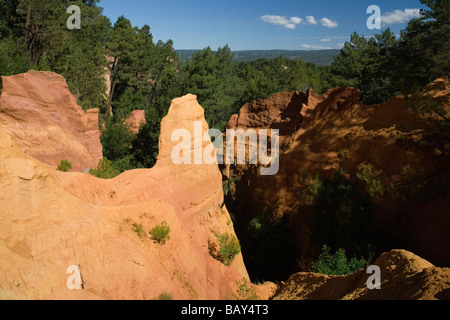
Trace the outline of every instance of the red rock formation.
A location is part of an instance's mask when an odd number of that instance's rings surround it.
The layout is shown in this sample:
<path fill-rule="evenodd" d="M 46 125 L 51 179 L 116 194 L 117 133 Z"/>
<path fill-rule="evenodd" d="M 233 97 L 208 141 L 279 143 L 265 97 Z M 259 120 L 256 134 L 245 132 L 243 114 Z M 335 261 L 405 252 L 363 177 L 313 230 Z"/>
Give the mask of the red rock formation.
<path fill-rule="evenodd" d="M 83 173 L 64 173 L 38 160 L 51 158 L 42 156 L 66 148 L 74 155 L 91 157 L 95 152 L 87 144 L 99 144 L 95 110 L 84 113 L 78 109 L 62 78 L 52 73 L 31 73 L 7 78 L 0 102 L 0 263 L 0 299 L 156 299 L 162 293 L 169 293 L 176 299 L 228 299 L 236 292 L 236 281 L 248 277 L 242 255 L 238 255 L 229 268 L 210 256 L 207 240 L 214 240 L 217 232 L 234 234 L 234 227 L 227 209 L 223 204 L 222 178 L 217 165 L 174 165 L 170 154 L 177 143 L 170 140 L 175 129 L 186 129 L 194 139 L 194 121 L 200 122 L 202 134 L 208 130 L 203 110 L 192 95 L 173 100 L 168 114 L 161 123 L 160 152 L 155 168 L 129 171 L 111 180 L 101 180 Z M 309 91 L 305 106 L 278 107 L 277 121 L 269 121 L 262 116 L 257 122 L 286 129 L 287 149 L 283 156 L 294 168 L 284 165 L 281 177 L 264 177 L 274 185 L 259 180 L 251 186 L 260 203 L 269 200 L 278 205 L 279 195 L 284 195 L 288 205 L 281 207 L 287 213 L 293 199 L 286 186 L 304 168 L 322 168 L 324 172 L 333 169 L 337 156 L 331 156 L 336 146 L 344 145 L 357 158 L 341 162 L 350 166 L 362 160 L 357 157 L 365 141 L 374 151 L 369 160 L 381 159 L 390 149 L 389 142 L 394 141 L 397 133 L 388 131 L 374 114 L 377 106 L 364 107 L 356 101 L 357 92 L 352 89 L 341 89 L 345 99 L 331 91 L 320 98 Z M 331 278 L 308 274 L 294 275 L 277 295 L 277 299 L 315 298 L 350 299 L 366 298 L 397 299 L 444 298 L 448 291 L 448 269 L 438 269 L 408 253 L 393 251 L 375 262 L 381 267 L 387 295 L 365 292 L 362 283 L 367 279 L 362 272 L 347 278 Z M 154 243 L 149 234 L 150 229 L 166 220 L 171 230 L 171 239 L 163 246 Z M 85 290 L 68 290 L 67 285 L 67 268 L 73 265 L 80 266 Z M 268 283 L 255 288 L 260 298 L 268 298 L 273 295 L 275 285 Z M 429 153 L 414 151 L 422 157 L 412 161 L 413 165 L 429 164 Z M 400 164 L 380 160 L 377 164 L 389 171 Z M 202 151 L 211 146 L 211 141 L 204 141 L 199 147 Z M 143 234 L 136 233 L 134 223 L 142 224 Z M 297 94 L 282 98 L 288 106 Z M 295 112 L 280 116 L 292 108 L 303 113 L 301 118 Z M 300 120 L 301 128 L 291 131 L 295 122 Z M 428 232 L 420 237 L 435 241 Z M 32 122 L 27 113 L 34 114 L 38 121 Z M 422 227 L 427 227 L 427 222 L 422 215 Z M 433 164 L 438 166 L 441 160 L 438 156 Z M 398 119 L 394 111 L 391 118 Z"/>
<path fill-rule="evenodd" d="M 228 210 L 223 206 L 222 179 L 217 165 L 175 165 L 169 156 L 174 143 L 170 139 L 173 130 L 184 128 L 192 133 L 194 121 L 202 122 L 204 131 L 208 130 L 203 110 L 192 95 L 174 100 L 167 116 L 161 124 L 160 153 L 155 168 L 129 171 L 111 180 L 102 180 L 83 173 L 63 173 L 25 154 L 3 125 L 0 129 L 0 227 L 0 297 L 38 299 L 157 299 L 161 293 L 169 293 L 176 299 L 227 299 L 237 292 L 236 282 L 248 277 L 242 255 L 238 255 L 228 268 L 209 254 L 208 240 L 214 240 L 217 232 L 235 234 Z M 171 230 L 170 240 L 163 246 L 154 243 L 149 234 L 150 229 L 166 220 Z M 85 290 L 69 290 L 66 285 L 68 277 L 67 268 L 72 265 L 80 265 Z M 42 79 L 48 77 L 52 94 L 34 89 L 33 98 L 47 94 L 45 101 L 54 101 L 62 90 L 50 80 L 57 78 L 54 74 L 31 75 Z M 257 289 L 262 299 L 273 291 L 273 285 L 269 284 Z M 143 231 L 140 237 L 135 231 L 134 222 L 142 225 Z M 26 85 L 30 77 L 26 75 L 22 77 Z M 25 133 L 20 141 L 29 141 Z M 29 98 L 27 103 L 39 106 Z M 24 86 L 16 78 L 17 87 Z M 212 142 L 204 142 L 203 149 Z M 10 101 L 7 95 L 2 101 Z"/>
<path fill-rule="evenodd" d="M 437 268 L 427 261 L 409 252 L 402 250 L 394 250 L 384 254 L 376 260 L 375 265 L 379 267 L 381 272 L 381 289 L 369 290 L 367 286 L 367 281 L 371 275 L 362 270 L 354 274 L 346 276 L 330 276 L 308 273 L 298 273 L 289 278 L 273 299 L 278 300 L 450 300 L 450 268 Z"/>
<path fill-rule="evenodd" d="M 37 159 L 53 166 L 57 166 L 61 160 L 68 159 L 73 163 L 73 171 L 83 171 L 97 166 L 98 162 L 102 157 L 102 147 L 99 140 L 98 119 L 98 109 L 89 110 L 86 114 L 77 104 L 76 100 L 69 90 L 64 77 L 51 72 L 42 72 L 30 71 L 26 73 L 8 77 L 2 77 L 3 89 L 0 101 L 0 128 L 9 134 L 25 153 Z"/>
<path fill-rule="evenodd" d="M 429 125 L 420 122 L 411 116 L 404 107 L 406 100 L 400 96 L 380 105 L 364 106 L 359 100 L 359 91 L 354 88 L 332 89 L 320 97 L 309 89 L 305 98 L 291 99 L 296 93 L 282 94 L 284 101 L 277 95 L 266 100 L 257 100 L 243 107 L 239 116 L 233 116 L 228 125 L 229 128 L 257 129 L 262 128 L 286 128 L 280 156 L 280 171 L 274 176 L 259 176 L 252 166 L 231 166 L 229 175 L 241 177 L 243 181 L 237 182 L 236 197 L 240 207 L 245 208 L 245 212 L 238 213 L 240 208 L 228 208 L 236 214 L 240 214 L 248 220 L 260 215 L 264 208 L 271 210 L 275 216 L 292 215 L 300 226 L 303 220 L 300 212 L 300 202 L 298 196 L 299 181 L 304 172 L 319 173 L 323 176 L 332 176 L 340 167 L 346 171 L 353 182 L 358 182 L 356 175 L 364 164 L 371 164 L 397 181 L 402 178 L 400 174 L 403 168 L 413 168 L 421 177 L 426 177 L 434 173 L 449 169 L 449 145 L 440 147 L 431 147 L 421 142 L 431 131 Z M 377 212 L 376 219 L 380 226 L 398 236 L 407 240 L 419 253 L 437 264 L 450 264 L 450 257 L 447 253 L 450 246 L 450 238 L 445 234 L 450 227 L 450 219 L 445 210 L 449 205 L 450 195 L 435 202 L 403 204 L 395 207 L 385 207 Z M 449 111 L 450 83 L 444 80 L 438 80 L 426 90 L 442 103 Z M 306 230 L 298 225 L 293 232 L 298 239 L 299 246 L 305 250 L 308 248 Z M 285 126 L 278 125 L 288 107 L 301 115 L 295 114 L 286 117 Z M 261 115 L 252 115 L 255 110 L 264 110 Z M 298 126 L 294 131 L 294 124 Z"/>
<path fill-rule="evenodd" d="M 141 126 L 146 124 L 145 111 L 146 110 L 136 110 L 131 113 L 131 114 L 129 118 L 125 121 L 125 124 L 129 124 L 130 126 L 131 131 L 136 134 L 138 133 Z"/>
<path fill-rule="evenodd" d="M 301 123 L 302 118 L 300 114 L 302 109 L 302 104 L 306 102 L 306 96 L 302 93 L 292 92 L 290 93 L 279 93 L 267 99 L 256 100 L 246 104 L 240 111 L 240 115 L 233 115 L 227 125 L 227 129 L 235 129 L 240 128 L 245 129 L 249 128 L 268 129 L 279 129 L 282 137 L 294 133 Z"/>

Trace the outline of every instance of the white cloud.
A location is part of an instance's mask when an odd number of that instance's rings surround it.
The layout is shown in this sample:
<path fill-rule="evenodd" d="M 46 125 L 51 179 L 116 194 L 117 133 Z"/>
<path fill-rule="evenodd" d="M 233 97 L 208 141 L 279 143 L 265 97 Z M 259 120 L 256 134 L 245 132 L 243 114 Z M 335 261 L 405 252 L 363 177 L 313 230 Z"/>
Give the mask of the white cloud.
<path fill-rule="evenodd" d="M 265 15 L 260 18 L 264 21 L 264 22 L 275 25 L 280 26 L 282 26 L 288 29 L 295 29 L 297 25 L 302 23 L 303 21 L 304 20 L 298 17 L 292 17 L 288 19 L 288 18 L 284 16 L 270 15 Z"/>
<path fill-rule="evenodd" d="M 318 41 L 325 42 L 330 42 L 333 40 L 329 38 L 323 38 L 325 39 L 321 39 Z"/>
<path fill-rule="evenodd" d="M 338 23 L 335 21 L 333 21 L 327 18 L 322 18 L 320 21 L 321 24 L 326 27 L 330 28 L 334 28 L 338 26 Z"/>
<path fill-rule="evenodd" d="M 311 50 L 319 50 L 334 49 L 331 47 L 327 47 L 315 45 L 303 44 L 300 46 L 304 49 Z"/>
<path fill-rule="evenodd" d="M 283 26 L 289 23 L 289 20 L 285 17 L 278 16 L 272 15 L 265 15 L 260 18 L 265 22 L 268 23 L 275 25 L 279 25 Z"/>
<path fill-rule="evenodd" d="M 317 23 L 316 19 L 312 16 L 307 16 L 306 19 L 306 24 L 311 25 L 317 25 Z"/>
<path fill-rule="evenodd" d="M 295 24 L 299 24 L 304 20 L 298 17 L 292 17 L 291 16 L 290 21 Z"/>
<path fill-rule="evenodd" d="M 294 16 L 289 18 L 285 16 L 273 15 L 265 15 L 260 17 L 260 19 L 267 23 L 278 26 L 284 27 L 288 29 L 296 29 L 297 25 L 316 25 L 320 22 L 321 25 L 330 28 L 334 28 L 340 25 L 337 22 L 325 17 L 318 22 L 314 16 L 306 16 L 305 20 L 299 17 Z"/>
<path fill-rule="evenodd" d="M 405 9 L 403 10 L 396 10 L 392 12 L 388 12 L 382 15 L 381 20 L 382 24 L 384 25 L 399 24 L 407 22 L 412 19 L 420 17 L 420 9 Z"/>

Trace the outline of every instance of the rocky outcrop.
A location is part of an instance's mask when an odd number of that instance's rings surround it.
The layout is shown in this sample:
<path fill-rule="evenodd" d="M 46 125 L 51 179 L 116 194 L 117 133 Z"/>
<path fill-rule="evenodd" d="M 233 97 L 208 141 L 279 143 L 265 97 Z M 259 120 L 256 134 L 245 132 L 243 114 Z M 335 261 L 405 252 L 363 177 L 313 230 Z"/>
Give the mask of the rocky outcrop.
<path fill-rule="evenodd" d="M 204 111 L 192 94 L 173 100 L 167 116 L 162 120 L 157 163 L 154 168 L 128 171 L 111 180 L 102 180 L 81 172 L 65 173 L 55 170 L 61 154 L 70 159 L 80 170 L 91 167 L 101 156 L 96 110 L 82 112 L 69 92 L 63 78 L 49 72 L 30 72 L 26 74 L 3 78 L 3 93 L 0 99 L 0 287 L 0 299 L 157 299 L 161 293 L 170 294 L 175 299 L 231 299 L 237 290 L 237 282 L 249 276 L 240 253 L 228 267 L 212 257 L 209 244 L 215 241 L 217 233 L 235 234 L 233 223 L 223 201 L 222 176 L 216 164 L 174 164 L 171 153 L 180 141 L 172 141 L 173 131 L 181 129 L 190 136 L 191 151 L 187 154 L 192 160 L 197 152 L 213 150 L 210 140 L 197 141 L 196 137 L 209 129 L 204 117 Z M 359 92 L 352 88 L 333 89 L 324 95 L 289 93 L 280 94 L 268 101 L 253 102 L 229 123 L 229 128 L 279 128 L 283 144 L 280 172 L 277 176 L 258 177 L 245 166 L 232 168 L 233 175 L 242 174 L 239 189 L 240 195 L 256 209 L 266 206 L 279 214 L 297 213 L 294 193 L 296 178 L 306 169 L 327 174 L 342 165 L 352 176 L 360 163 L 371 162 L 387 172 L 395 172 L 406 162 L 414 168 L 424 168 L 426 174 L 446 164 L 445 149 L 440 153 L 410 143 L 409 147 L 398 141 L 401 132 L 409 132 L 412 140 L 420 136 L 423 126 L 403 111 L 401 97 L 382 105 L 365 107 L 358 101 Z M 293 275 L 276 293 L 277 287 L 272 283 L 254 286 L 260 299 L 304 299 L 449 299 L 450 269 L 438 268 L 408 252 L 396 250 L 381 256 L 375 263 L 382 269 L 382 290 L 368 291 L 365 285 L 368 275 L 363 271 L 344 277 L 331 277 L 302 273 Z M 431 204 L 410 204 L 407 219 L 379 215 L 379 223 L 410 231 L 409 238 L 423 244 L 422 250 L 446 255 L 449 247 L 445 232 L 448 228 L 445 218 L 447 199 Z M 149 234 L 150 229 L 164 221 L 169 225 L 171 238 L 163 245 L 155 243 Z M 83 283 L 82 290 L 68 290 L 69 266 L 80 268 Z M 433 87 L 443 102 L 447 97 L 436 82 Z"/>
<path fill-rule="evenodd" d="M 249 129 L 253 128 L 262 129 L 276 129 L 280 130 L 280 136 L 285 137 L 291 135 L 298 130 L 303 118 L 301 114 L 303 104 L 308 100 L 304 93 L 290 92 L 282 92 L 275 95 L 267 99 L 256 100 L 246 104 L 240 111 L 240 115 L 233 115 L 227 125 L 225 129 Z"/>
<path fill-rule="evenodd" d="M 168 293 L 175 299 L 231 299 L 237 290 L 236 282 L 248 277 L 242 256 L 238 254 L 229 268 L 215 259 L 209 254 L 208 241 L 214 241 L 216 232 L 234 234 L 233 224 L 227 209 L 223 205 L 222 179 L 217 165 L 175 165 L 169 155 L 174 143 L 170 140 L 173 129 L 184 129 L 193 133 L 195 120 L 202 123 L 202 131 L 209 129 L 204 119 L 204 112 L 193 95 L 173 100 L 168 114 L 161 124 L 160 153 L 155 168 L 129 171 L 111 180 L 102 180 L 83 173 L 63 173 L 33 157 L 34 152 L 25 153 L 19 142 L 27 141 L 32 132 L 24 131 L 21 140 L 12 134 L 5 120 L 0 130 L 0 267 L 0 298 L 53 299 L 157 299 L 161 293 Z M 50 82 L 37 84 L 18 107 L 34 106 L 36 114 L 42 114 L 38 106 L 61 108 L 59 102 L 74 102 L 69 96 L 60 101 L 61 83 L 59 76 L 47 73 L 32 74 L 13 77 L 16 87 L 30 86 L 30 77 Z M 164 246 L 152 241 L 149 231 L 165 220 L 171 229 L 170 238 Z M 72 265 L 80 267 L 84 290 L 69 290 L 66 285 L 69 275 L 66 270 Z M 12 85 L 7 79 L 1 106 L 10 100 L 8 93 Z M 274 289 L 269 286 L 258 288 L 262 298 Z M 89 124 L 80 122 L 81 129 L 71 124 L 70 128 L 84 132 Z M 72 120 L 83 119 L 83 112 L 77 112 Z M 200 146 L 205 149 L 211 142 L 206 141 Z M 35 102 L 31 99 L 42 96 L 46 97 Z M 13 118 L 15 114 L 11 110 L 8 114 Z M 45 86 L 51 89 L 41 92 Z M 142 232 L 135 228 L 140 225 Z"/>
<path fill-rule="evenodd" d="M 71 94 L 63 77 L 51 72 L 44 72 L 30 71 L 26 73 L 8 77 L 2 77 L 3 88 L 0 100 L 0 129 L 10 135 L 18 146 L 27 154 L 41 161 L 53 166 L 57 166 L 61 160 L 69 159 L 72 163 L 74 171 L 80 172 L 96 167 L 102 156 L 102 148 L 99 138 L 100 134 L 98 128 L 98 109 L 89 110 L 85 113 L 77 104 L 75 97 Z"/>
<path fill-rule="evenodd" d="M 126 124 L 130 125 L 130 129 L 134 134 L 138 133 L 141 126 L 146 124 L 145 111 L 146 110 L 136 110 L 131 113 L 130 117 L 126 119 L 125 124 Z"/>
<path fill-rule="evenodd" d="M 302 176 L 306 172 L 312 174 L 319 173 L 323 177 L 330 177 L 341 168 L 347 172 L 350 180 L 363 191 L 362 185 L 356 175 L 364 165 L 370 164 L 398 183 L 405 182 L 401 173 L 406 169 L 415 173 L 417 179 L 436 176 L 442 182 L 449 178 L 450 145 L 446 143 L 436 143 L 430 125 L 418 121 L 407 111 L 405 98 L 397 97 L 380 105 L 365 106 L 360 100 L 360 92 L 355 88 L 336 88 L 318 97 L 311 89 L 305 95 L 297 93 L 283 93 L 265 100 L 257 100 L 244 106 L 241 111 L 230 119 L 227 128 L 258 129 L 265 128 L 280 129 L 280 168 L 278 174 L 271 176 L 260 176 L 254 166 L 238 165 L 228 167 L 225 176 L 232 178 L 238 178 L 227 206 L 242 222 L 242 233 L 245 234 L 249 220 L 261 215 L 265 207 L 271 211 L 274 219 L 287 215 L 291 216 L 292 232 L 301 251 L 308 251 L 307 221 L 302 214 L 298 193 Z M 375 217 L 378 225 L 406 243 L 409 249 L 440 265 L 450 264 L 450 257 L 447 253 L 450 246 L 450 239 L 446 234 L 450 226 L 450 218 L 446 213 L 450 198 L 448 194 L 429 201 L 414 199 L 407 204 L 390 205 L 381 202 Z M 437 80 L 428 87 L 427 91 L 449 111 L 450 83 L 446 80 Z M 263 115 L 253 115 L 257 111 Z"/>
<path fill-rule="evenodd" d="M 366 284 L 372 273 L 367 274 L 365 270 L 361 270 L 354 274 L 346 276 L 330 276 L 308 273 L 298 273 L 289 278 L 282 286 L 273 299 L 278 300 L 450 300 L 450 268 L 437 268 L 427 261 L 407 251 L 401 250 L 394 250 L 383 255 L 373 264 L 380 268 L 381 276 L 380 289 L 370 290 Z"/>

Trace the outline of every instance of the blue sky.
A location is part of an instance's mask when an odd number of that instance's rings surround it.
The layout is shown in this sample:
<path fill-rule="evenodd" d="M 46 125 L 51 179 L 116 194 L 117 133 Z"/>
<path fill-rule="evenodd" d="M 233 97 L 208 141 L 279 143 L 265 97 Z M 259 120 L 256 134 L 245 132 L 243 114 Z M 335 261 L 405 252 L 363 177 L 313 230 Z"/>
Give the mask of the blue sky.
<path fill-rule="evenodd" d="M 425 8 L 418 0 L 309 0 L 173 0 L 166 1 L 153 0 L 102 0 L 100 4 L 104 9 L 104 13 L 114 23 L 120 15 L 124 15 L 136 26 L 150 25 L 155 41 L 173 39 L 175 49 L 201 49 L 209 46 L 214 49 L 228 44 L 232 50 L 275 49 L 297 50 L 339 48 L 346 42 L 354 31 L 366 36 L 371 36 L 381 31 L 368 29 L 366 22 L 370 15 L 366 13 L 368 6 L 376 4 L 380 7 L 383 21 L 382 30 L 388 27 L 397 35 L 405 27 L 408 20 L 417 15 L 417 10 L 406 10 Z"/>

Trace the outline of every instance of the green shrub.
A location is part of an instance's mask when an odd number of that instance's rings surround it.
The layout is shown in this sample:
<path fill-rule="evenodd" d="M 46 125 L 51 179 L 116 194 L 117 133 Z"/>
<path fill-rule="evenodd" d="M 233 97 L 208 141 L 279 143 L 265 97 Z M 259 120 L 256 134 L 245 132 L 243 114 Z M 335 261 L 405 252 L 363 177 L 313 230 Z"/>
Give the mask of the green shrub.
<path fill-rule="evenodd" d="M 135 223 L 133 224 L 134 230 L 132 231 L 136 232 L 140 239 L 141 237 L 142 239 L 143 233 L 143 226 L 141 224 Z"/>
<path fill-rule="evenodd" d="M 173 296 L 170 293 L 165 292 L 161 293 L 158 297 L 157 300 L 166 301 L 170 300 L 174 300 Z"/>
<path fill-rule="evenodd" d="M 103 152 L 104 156 L 112 161 L 115 161 L 123 158 L 129 154 L 131 148 L 132 142 L 135 136 L 133 132 L 130 129 L 130 124 L 123 124 L 124 120 L 112 117 L 104 123 L 104 127 L 100 128 L 101 133 L 101 137 L 100 137 L 103 148 Z"/>
<path fill-rule="evenodd" d="M 421 121 L 434 125 L 435 132 L 443 138 L 449 140 L 450 137 L 448 129 L 450 122 L 448 111 L 446 110 L 444 101 L 440 101 L 434 98 L 430 94 L 425 95 L 420 91 L 416 91 L 411 94 L 406 96 L 406 109 L 416 118 Z"/>
<path fill-rule="evenodd" d="M 123 173 L 123 172 L 139 168 L 143 167 L 139 164 L 135 164 L 134 161 L 134 156 L 132 155 L 128 155 L 123 158 L 113 161 L 112 162 L 112 167 L 118 171 L 118 172 Z"/>
<path fill-rule="evenodd" d="M 223 234 L 218 233 L 216 236 L 219 242 L 219 249 L 218 256 L 220 261 L 227 266 L 230 266 L 236 255 L 238 255 L 241 251 L 241 247 L 238 239 L 233 235 L 227 233 Z"/>
<path fill-rule="evenodd" d="M 319 193 L 319 191 L 322 186 L 322 182 L 318 173 L 312 177 L 306 170 L 298 181 L 299 185 L 298 192 L 298 196 L 302 204 L 308 206 L 312 205 L 312 204 Z"/>
<path fill-rule="evenodd" d="M 257 300 L 258 298 L 256 291 L 254 287 L 250 285 L 246 278 L 243 278 L 240 282 L 236 280 L 236 285 L 238 286 L 237 293 L 232 295 L 233 299 L 236 300 L 242 300 L 246 301 Z"/>
<path fill-rule="evenodd" d="M 170 227 L 168 226 L 166 221 L 163 221 L 161 225 L 155 226 L 150 232 L 150 234 L 155 241 L 160 244 L 163 245 L 167 242 L 166 241 L 170 240 Z"/>
<path fill-rule="evenodd" d="M 235 182 L 239 180 L 238 178 L 231 178 L 231 179 L 224 182 L 223 183 L 223 191 L 224 195 L 227 195 L 231 191 L 235 184 Z"/>
<path fill-rule="evenodd" d="M 270 211 L 266 208 L 264 208 L 262 216 L 256 218 L 250 221 L 249 228 L 251 239 L 248 246 L 243 249 L 246 257 L 246 265 L 250 273 L 253 277 L 252 280 L 271 281 L 276 281 L 287 278 L 291 273 L 291 270 L 287 270 L 286 266 L 292 265 L 293 253 L 296 251 L 291 239 L 288 226 L 289 220 L 288 214 L 284 216 L 280 219 L 274 220 Z"/>
<path fill-rule="evenodd" d="M 360 172 L 356 174 L 358 178 L 365 183 L 367 191 L 373 200 L 386 200 L 386 198 L 394 199 L 395 190 L 393 181 L 387 177 L 383 175 L 381 170 L 377 170 L 370 164 L 364 167 Z"/>
<path fill-rule="evenodd" d="M 309 223 L 311 243 L 319 249 L 324 243 L 332 245 L 331 250 L 337 250 L 343 247 L 350 255 L 367 256 L 367 252 L 365 252 L 370 245 L 378 246 L 383 233 L 376 227 L 373 216 L 374 208 L 374 204 L 369 196 L 363 196 L 355 189 L 347 178 L 344 170 L 340 170 L 332 177 L 322 179 L 320 188 L 312 203 L 309 214 L 310 224 Z"/>
<path fill-rule="evenodd" d="M 58 170 L 64 172 L 69 172 L 72 168 L 72 164 L 70 160 L 61 160 L 60 164 L 58 166 Z"/>
<path fill-rule="evenodd" d="M 338 276 L 352 274 L 359 270 L 364 268 L 368 266 L 370 261 L 363 258 L 358 259 L 354 258 L 348 260 L 346 255 L 346 251 L 342 249 L 337 250 L 334 254 L 331 253 L 331 249 L 326 245 L 323 245 L 322 250 L 323 250 L 318 259 L 312 266 L 311 272 L 316 273 L 333 276 Z"/>
<path fill-rule="evenodd" d="M 121 173 L 113 167 L 112 162 L 107 159 L 108 158 L 104 158 L 102 159 L 101 159 L 97 167 L 97 168 L 90 170 L 90 174 L 98 178 L 105 179 L 111 179 L 119 175 Z"/>

